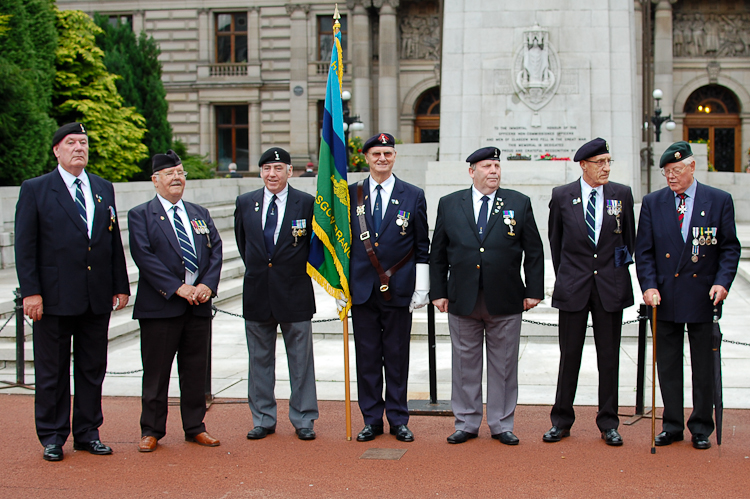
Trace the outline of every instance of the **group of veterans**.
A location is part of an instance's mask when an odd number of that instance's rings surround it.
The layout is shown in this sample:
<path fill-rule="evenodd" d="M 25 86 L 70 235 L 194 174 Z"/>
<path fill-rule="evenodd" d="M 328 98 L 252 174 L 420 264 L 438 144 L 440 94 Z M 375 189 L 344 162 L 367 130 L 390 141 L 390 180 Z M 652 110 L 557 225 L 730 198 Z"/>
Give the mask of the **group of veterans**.
<path fill-rule="evenodd" d="M 508 446 L 520 443 L 513 431 L 518 392 L 518 360 L 522 315 L 544 299 L 544 251 L 528 195 L 501 187 L 501 150 L 484 146 L 467 157 L 471 187 L 440 198 L 431 249 L 424 191 L 392 174 L 397 157 L 394 136 L 380 132 L 362 145 L 370 176 L 349 186 L 352 237 L 350 275 L 351 304 L 337 299 L 339 310 L 351 305 L 356 355 L 358 402 L 365 424 L 356 441 L 367 442 L 384 433 L 385 422 L 397 440 L 411 443 L 407 391 L 412 312 L 430 302 L 448 317 L 452 349 L 452 405 L 456 430 L 446 440 L 456 445 L 477 437 L 484 414 L 482 383 L 485 342 L 487 369 L 486 420 L 493 438 Z M 657 364 L 664 407 L 663 425 L 654 445 L 661 446 L 684 440 L 683 345 L 686 325 L 691 352 L 693 409 L 687 423 L 695 449 L 708 449 L 714 428 L 711 331 L 737 271 L 740 250 L 731 195 L 695 181 L 695 162 L 688 142 L 678 142 L 667 148 L 659 162 L 668 187 L 644 196 L 637 234 L 631 188 L 608 180 L 613 162 L 607 142 L 599 137 L 583 145 L 573 157 L 582 170 L 580 179 L 552 190 L 548 227 L 555 282 L 551 305 L 559 310 L 559 365 L 557 389 L 544 442 L 557 442 L 568 436 L 575 421 L 574 402 L 589 314 L 592 320 L 599 376 L 597 424 L 606 445 L 623 445 L 618 429 L 618 375 L 623 309 L 634 304 L 629 266 L 634 263 L 645 303 L 659 307 Z M 62 461 L 64 444 L 70 433 L 70 352 L 73 345 L 74 387 L 72 426 L 74 448 L 103 456 L 113 451 L 100 440 L 102 383 L 106 372 L 109 314 L 128 305 L 130 290 L 112 183 L 86 171 L 89 152 L 87 131 L 81 122 L 62 126 L 52 137 L 57 169 L 22 183 L 15 218 L 16 265 L 25 314 L 32 318 L 36 375 L 35 422 L 45 461 Z M 129 248 L 140 275 L 132 317 L 139 320 L 143 368 L 140 452 L 152 452 L 166 433 L 169 379 L 175 356 L 178 362 L 181 418 L 186 441 L 213 448 L 221 443 L 206 431 L 204 385 L 207 370 L 213 297 L 217 296 L 222 264 L 222 241 L 207 209 L 183 200 L 187 174 L 178 155 L 171 150 L 151 158 L 155 198 L 128 211 Z M 264 188 L 237 197 L 234 231 L 245 270 L 242 305 L 249 360 L 248 401 L 254 423 L 246 438 L 261 439 L 276 431 L 275 368 L 277 329 L 281 329 L 290 371 L 289 418 L 300 440 L 315 440 L 314 423 L 318 417 L 311 320 L 316 310 L 312 282 L 306 271 L 312 236 L 314 197 L 290 186 L 293 169 L 289 152 L 275 146 L 262 154 L 259 165 Z"/>

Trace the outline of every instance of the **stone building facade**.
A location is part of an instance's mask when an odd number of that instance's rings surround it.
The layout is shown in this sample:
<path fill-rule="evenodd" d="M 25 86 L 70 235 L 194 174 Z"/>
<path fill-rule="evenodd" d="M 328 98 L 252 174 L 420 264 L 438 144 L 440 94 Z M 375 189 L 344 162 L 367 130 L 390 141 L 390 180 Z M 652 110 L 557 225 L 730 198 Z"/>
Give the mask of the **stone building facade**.
<path fill-rule="evenodd" d="M 138 0 L 58 0 L 58 8 L 97 12 L 130 22 L 137 33 L 143 30 L 160 43 L 164 83 L 169 103 L 169 119 L 176 137 L 184 141 L 191 151 L 207 155 L 224 169 L 233 160 L 240 171 L 255 172 L 258 158 L 264 149 L 276 145 L 290 149 L 294 164 L 303 167 L 309 161 L 317 163 L 319 132 L 332 39 L 332 18 L 335 0 L 290 3 L 279 0 L 163 0 L 155 3 Z M 339 0 L 338 5 L 341 16 L 345 69 L 343 89 L 351 91 L 350 111 L 365 124 L 359 135 L 367 137 L 376 131 L 389 131 L 403 142 L 437 141 L 439 122 L 439 95 L 441 36 L 440 0 Z M 416 112 L 424 107 L 424 116 L 419 117 Z"/>

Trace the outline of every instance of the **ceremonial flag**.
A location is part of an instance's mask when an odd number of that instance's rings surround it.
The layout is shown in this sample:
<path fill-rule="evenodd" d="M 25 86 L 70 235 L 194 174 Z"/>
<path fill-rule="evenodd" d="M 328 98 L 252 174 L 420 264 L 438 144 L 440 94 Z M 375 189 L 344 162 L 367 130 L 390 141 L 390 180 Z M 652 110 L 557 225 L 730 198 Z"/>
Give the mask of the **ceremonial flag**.
<path fill-rule="evenodd" d="M 343 71 L 340 27 L 337 7 L 334 16 L 334 42 L 328 76 L 322 132 L 320 145 L 318 178 L 313 220 L 313 233 L 310 253 L 307 266 L 308 274 L 318 282 L 334 298 L 347 300 L 347 306 L 339 312 L 341 320 L 346 321 L 351 302 L 348 281 L 351 237 L 350 220 L 350 204 L 347 177 L 347 159 L 341 93 Z"/>

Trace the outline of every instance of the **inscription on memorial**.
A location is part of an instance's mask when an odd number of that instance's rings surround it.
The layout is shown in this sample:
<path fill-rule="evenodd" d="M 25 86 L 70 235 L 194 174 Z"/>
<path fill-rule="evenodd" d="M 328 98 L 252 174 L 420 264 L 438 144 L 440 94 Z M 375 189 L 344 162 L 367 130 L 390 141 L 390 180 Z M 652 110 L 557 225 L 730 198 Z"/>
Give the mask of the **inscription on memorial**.
<path fill-rule="evenodd" d="M 573 157 L 578 148 L 589 139 L 582 137 L 577 126 L 548 126 L 541 128 L 535 128 L 523 126 L 494 126 L 494 133 L 485 138 L 486 145 L 493 145 L 502 150 L 504 160 L 507 156 L 519 154 L 536 159 L 545 154 L 550 154 L 557 157 Z"/>

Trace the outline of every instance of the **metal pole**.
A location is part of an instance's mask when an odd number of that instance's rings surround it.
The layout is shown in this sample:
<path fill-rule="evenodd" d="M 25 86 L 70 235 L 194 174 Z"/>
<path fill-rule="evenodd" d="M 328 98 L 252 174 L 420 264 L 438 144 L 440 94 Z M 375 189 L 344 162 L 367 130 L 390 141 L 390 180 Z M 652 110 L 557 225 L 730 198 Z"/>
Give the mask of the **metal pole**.
<path fill-rule="evenodd" d="M 209 323 L 209 328 L 207 344 L 207 365 L 205 383 L 205 396 L 206 402 L 210 404 L 213 400 L 212 387 L 212 328 L 213 316 L 212 316 Z"/>
<path fill-rule="evenodd" d="M 435 318 L 435 306 L 430 302 L 427 306 L 428 324 L 428 352 L 429 372 L 430 394 L 430 404 L 437 404 L 437 392 L 436 369 L 436 341 Z"/>
<path fill-rule="evenodd" d="M 646 341 L 648 322 L 648 308 L 646 304 L 641 304 L 639 310 L 639 328 L 638 341 L 637 364 L 637 377 L 636 396 L 635 415 L 644 415 L 644 400 L 645 368 L 646 346 Z"/>
<path fill-rule="evenodd" d="M 16 333 L 16 383 L 20 385 L 25 385 L 25 352 L 24 348 L 25 336 L 23 303 L 19 287 L 14 291 L 15 297 Z"/>
<path fill-rule="evenodd" d="M 648 124 L 652 113 L 652 77 L 651 54 L 651 1 L 642 2 L 643 18 L 643 51 L 642 55 L 643 71 L 643 106 L 644 112 L 643 123 Z M 647 157 L 646 161 L 647 189 L 647 193 L 651 193 L 651 164 L 652 160 L 651 139 L 651 127 L 646 128 Z"/>

